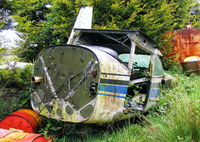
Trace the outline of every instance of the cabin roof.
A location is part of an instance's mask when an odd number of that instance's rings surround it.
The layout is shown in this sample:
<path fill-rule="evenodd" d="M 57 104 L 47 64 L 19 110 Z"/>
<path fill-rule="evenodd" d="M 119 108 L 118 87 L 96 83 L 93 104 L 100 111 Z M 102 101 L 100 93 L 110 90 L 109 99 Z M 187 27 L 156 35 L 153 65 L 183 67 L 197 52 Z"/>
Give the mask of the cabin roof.
<path fill-rule="evenodd" d="M 154 49 L 158 46 L 156 44 L 149 36 L 142 32 L 138 30 L 109 30 L 89 29 L 74 29 L 74 32 L 77 33 L 75 38 L 74 39 L 74 45 L 86 45 L 97 46 L 108 47 L 114 50 L 119 54 L 126 53 L 130 53 L 131 46 L 131 42 L 133 41 L 137 43 L 137 47 L 141 47 L 140 48 L 136 48 L 136 53 L 146 54 L 146 52 L 153 53 L 158 49 Z"/>
<path fill-rule="evenodd" d="M 74 29 L 76 33 L 76 31 L 83 33 L 90 34 L 95 34 L 93 35 L 98 34 L 120 34 L 118 35 L 122 34 L 120 35 L 126 34 L 126 35 L 128 34 L 132 34 L 141 35 L 147 39 L 147 40 L 153 44 L 155 44 L 154 48 L 157 46 L 155 41 L 149 36 L 143 32 L 139 30 L 131 30 L 127 29 L 119 30 L 109 30 L 93 29 Z"/>

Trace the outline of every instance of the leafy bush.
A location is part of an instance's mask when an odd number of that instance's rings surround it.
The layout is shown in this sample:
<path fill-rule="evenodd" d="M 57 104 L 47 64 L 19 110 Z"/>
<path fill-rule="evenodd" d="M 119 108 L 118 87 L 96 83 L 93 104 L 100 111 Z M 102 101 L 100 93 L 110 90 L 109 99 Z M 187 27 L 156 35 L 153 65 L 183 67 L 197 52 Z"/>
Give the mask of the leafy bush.
<path fill-rule="evenodd" d="M 18 68 L 8 69 L 1 69 L 0 72 L 0 81 L 1 79 L 0 85 L 4 87 L 10 87 L 14 88 L 23 89 L 30 85 L 31 81 L 31 78 L 33 70 L 33 66 L 31 65 L 27 65 L 26 67 L 22 69 Z"/>

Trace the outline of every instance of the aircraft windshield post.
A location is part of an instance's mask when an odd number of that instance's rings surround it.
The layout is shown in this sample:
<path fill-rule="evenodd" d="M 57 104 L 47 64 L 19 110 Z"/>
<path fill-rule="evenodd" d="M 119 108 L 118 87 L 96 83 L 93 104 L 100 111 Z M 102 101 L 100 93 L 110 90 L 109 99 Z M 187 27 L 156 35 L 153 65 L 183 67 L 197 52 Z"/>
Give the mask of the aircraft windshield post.
<path fill-rule="evenodd" d="M 131 49 L 129 62 L 128 67 L 129 71 L 131 72 L 133 65 L 134 60 L 133 62 L 133 60 L 135 52 L 136 44 L 135 42 L 131 42 Z"/>

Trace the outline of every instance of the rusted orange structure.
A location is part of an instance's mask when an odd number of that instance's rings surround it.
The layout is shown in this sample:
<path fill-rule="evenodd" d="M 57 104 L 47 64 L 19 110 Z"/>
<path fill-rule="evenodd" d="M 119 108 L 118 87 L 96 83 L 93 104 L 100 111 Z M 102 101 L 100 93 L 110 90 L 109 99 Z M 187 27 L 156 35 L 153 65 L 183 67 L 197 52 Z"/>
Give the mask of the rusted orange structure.
<path fill-rule="evenodd" d="M 178 60 L 181 62 L 183 62 L 185 58 L 189 57 L 190 56 L 199 56 L 200 58 L 200 29 L 187 29 L 183 30 L 176 30 L 172 32 L 173 36 L 173 45 L 174 43 L 173 49 L 173 53 L 170 55 L 174 54 L 178 56 Z"/>

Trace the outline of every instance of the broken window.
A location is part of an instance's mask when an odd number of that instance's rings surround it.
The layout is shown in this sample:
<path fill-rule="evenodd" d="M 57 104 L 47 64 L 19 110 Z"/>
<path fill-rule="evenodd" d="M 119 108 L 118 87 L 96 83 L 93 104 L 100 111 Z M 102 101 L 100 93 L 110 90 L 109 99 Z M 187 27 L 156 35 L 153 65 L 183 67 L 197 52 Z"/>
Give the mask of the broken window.
<path fill-rule="evenodd" d="M 154 65 L 154 71 L 153 75 L 156 76 L 161 76 L 165 73 L 164 72 L 160 59 L 156 56 L 155 58 Z"/>
<path fill-rule="evenodd" d="M 131 72 L 130 81 L 126 97 L 125 102 L 125 107 L 129 109 L 139 110 L 143 110 L 145 105 L 146 99 L 150 85 L 150 64 L 152 56 L 147 53 L 143 53 L 145 54 L 134 54 L 133 61 L 133 66 Z M 128 65 L 130 57 L 130 54 L 120 54 L 118 57 L 123 63 Z M 136 47 L 136 52 L 138 51 Z"/>

